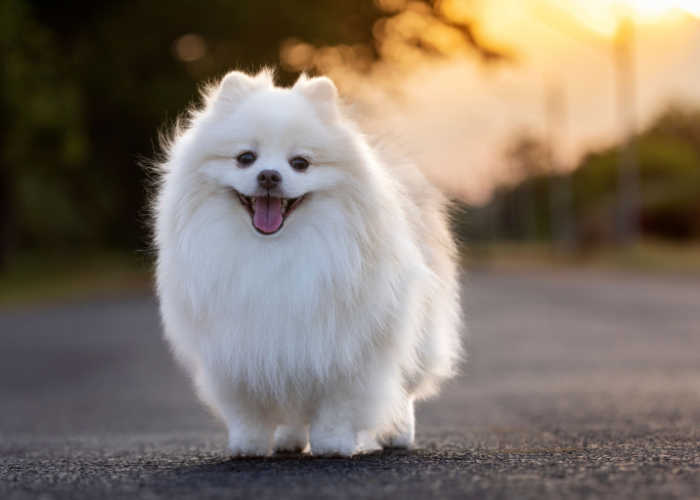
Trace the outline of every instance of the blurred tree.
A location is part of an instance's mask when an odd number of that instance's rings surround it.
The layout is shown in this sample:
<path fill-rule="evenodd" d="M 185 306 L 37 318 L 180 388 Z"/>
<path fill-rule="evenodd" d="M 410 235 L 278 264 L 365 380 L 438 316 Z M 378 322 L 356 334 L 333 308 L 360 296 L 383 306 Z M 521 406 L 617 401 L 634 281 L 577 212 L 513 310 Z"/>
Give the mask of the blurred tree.
<path fill-rule="evenodd" d="M 146 221 L 147 178 L 138 161 L 155 155 L 158 128 L 181 112 L 197 95 L 197 83 L 220 75 L 232 68 L 255 70 L 264 65 L 278 66 L 281 51 L 294 46 L 294 40 L 305 40 L 310 47 L 346 47 L 373 62 L 389 55 L 381 49 L 378 26 L 402 13 L 409 16 L 422 12 L 434 29 L 424 34 L 450 33 L 463 44 L 476 49 L 486 60 L 497 54 L 482 47 L 473 34 L 471 20 L 457 19 L 439 6 L 446 2 L 394 1 L 396 10 L 388 14 L 388 0 L 359 0 L 352 2 L 329 2 L 322 0 L 214 0 L 205 4 L 189 0 L 163 1 L 132 0 L 95 2 L 80 0 L 64 3 L 45 0 L 0 0 L 0 46 L 4 58 L 0 67 L 0 108 L 2 115 L 0 139 L 0 260 L 11 248 L 34 249 L 147 248 Z M 423 39 L 418 33 L 404 41 L 426 52 L 440 52 L 439 35 Z M 277 75 L 280 83 L 289 84 L 296 78 L 298 69 L 285 64 Z"/>
<path fill-rule="evenodd" d="M 0 188 L 3 192 L 0 214 L 2 233 L 0 252 L 4 255 L 15 242 L 22 244 L 52 244 L 54 238 L 70 241 L 82 231 L 82 218 L 71 194 L 71 186 L 64 174 L 85 160 L 84 138 L 81 120 L 82 116 L 78 92 L 73 82 L 63 76 L 56 66 L 56 61 L 60 60 L 50 33 L 31 18 L 29 8 L 20 0 L 3 0 L 0 4 L 0 44 L 4 58 L 0 75 L 0 102 L 4 124 L 0 134 L 0 166 Z"/>
<path fill-rule="evenodd" d="M 371 0 L 332 3 L 319 0 L 258 1 L 246 2 L 219 0 L 203 5 L 193 1 L 155 2 L 145 0 L 59 3 L 42 0 L 0 0 L 0 46 L 4 58 L 0 67 L 0 107 L 3 121 L 0 136 L 0 254 L 4 257 L 12 245 L 21 249 L 84 248 L 145 248 L 145 175 L 138 160 L 154 156 L 158 128 L 196 97 L 198 82 L 220 75 L 231 68 L 256 69 L 265 64 L 277 65 L 281 40 L 300 36 L 319 44 L 340 43 L 370 43 L 372 23 L 382 14 Z M 283 70 L 279 76 L 283 83 L 290 83 L 296 75 Z"/>
<path fill-rule="evenodd" d="M 679 240 L 700 239 L 700 111 L 689 106 L 674 105 L 658 117 L 636 140 L 640 176 L 641 212 L 641 231 L 646 236 Z M 488 206 L 470 211 L 473 215 L 482 212 L 491 216 L 498 206 L 497 231 L 504 237 L 533 239 L 547 233 L 544 229 L 551 226 L 552 215 L 544 207 L 551 196 L 559 174 L 550 172 L 545 156 L 546 147 L 534 137 L 520 136 L 506 149 L 505 156 L 511 170 L 509 178 L 521 179 L 514 185 L 504 186 L 497 191 Z M 616 206 L 618 179 L 618 158 L 623 149 L 618 145 L 602 151 L 591 153 L 583 158 L 570 179 L 573 198 L 575 224 L 582 242 L 589 244 L 615 241 Z"/>
<path fill-rule="evenodd" d="M 350 44 L 320 45 L 309 39 L 291 39 L 282 46 L 281 59 L 283 67 L 296 71 L 318 71 L 322 73 L 330 73 L 339 69 L 365 73 L 379 67 L 389 67 L 394 70 L 404 67 L 412 70 L 420 61 L 431 58 L 453 57 L 465 52 L 476 55 L 484 62 L 501 61 L 510 57 L 505 51 L 492 48 L 479 39 L 474 28 L 476 8 L 463 0 L 375 0 L 375 4 L 385 13 L 370 24 L 372 37 Z"/>
<path fill-rule="evenodd" d="M 511 203 L 514 207 L 514 214 L 508 224 L 510 228 L 519 227 L 517 231 L 523 239 L 534 239 L 538 233 L 539 219 L 537 215 L 537 201 L 536 192 L 537 186 L 529 179 L 543 174 L 551 167 L 549 146 L 532 136 L 524 134 L 515 140 L 513 144 L 506 149 L 506 162 L 508 166 L 508 177 L 516 182 L 522 182 L 521 186 L 514 195 Z"/>

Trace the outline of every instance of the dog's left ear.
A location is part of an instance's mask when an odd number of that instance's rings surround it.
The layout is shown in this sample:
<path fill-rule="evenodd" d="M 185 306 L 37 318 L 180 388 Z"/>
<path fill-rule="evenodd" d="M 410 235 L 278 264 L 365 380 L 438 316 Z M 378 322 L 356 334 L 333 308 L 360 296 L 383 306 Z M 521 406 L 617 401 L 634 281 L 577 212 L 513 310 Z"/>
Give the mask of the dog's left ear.
<path fill-rule="evenodd" d="M 338 91 L 331 79 L 323 76 L 309 79 L 303 73 L 292 88 L 296 90 L 306 97 L 316 108 L 323 120 L 334 121 L 338 118 Z"/>
<path fill-rule="evenodd" d="M 208 94 L 208 100 L 217 103 L 224 104 L 230 106 L 238 105 L 245 97 L 260 89 L 269 88 L 274 87 L 274 73 L 270 68 L 265 68 L 253 76 L 239 71 L 232 71 L 226 74 L 221 80 Z"/>

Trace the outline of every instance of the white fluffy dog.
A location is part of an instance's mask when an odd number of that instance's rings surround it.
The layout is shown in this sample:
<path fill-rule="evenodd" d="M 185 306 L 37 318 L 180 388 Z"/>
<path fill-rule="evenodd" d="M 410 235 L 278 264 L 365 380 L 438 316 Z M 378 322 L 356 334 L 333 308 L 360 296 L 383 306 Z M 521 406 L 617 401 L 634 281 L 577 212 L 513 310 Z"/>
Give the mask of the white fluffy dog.
<path fill-rule="evenodd" d="M 203 107 L 192 112 L 167 145 L 156 204 L 157 283 L 165 332 L 175 354 L 192 376 L 201 399 L 226 422 L 232 456 L 262 456 L 274 451 L 311 450 L 312 454 L 348 456 L 381 445 L 411 447 L 414 441 L 414 400 L 434 394 L 440 381 L 452 375 L 461 353 L 459 292 L 453 242 L 447 226 L 443 196 L 413 167 L 386 163 L 342 112 L 334 84 L 327 77 L 301 78 L 292 88 L 276 88 L 270 71 L 251 76 L 233 71 L 205 91 Z"/>

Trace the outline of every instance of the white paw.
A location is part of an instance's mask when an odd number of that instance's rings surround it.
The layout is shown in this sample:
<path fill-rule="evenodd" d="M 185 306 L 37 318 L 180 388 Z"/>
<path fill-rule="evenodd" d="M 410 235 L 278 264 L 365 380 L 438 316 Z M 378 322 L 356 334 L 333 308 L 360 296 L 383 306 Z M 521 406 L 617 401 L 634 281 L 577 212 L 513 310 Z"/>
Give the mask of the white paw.
<path fill-rule="evenodd" d="M 383 436 L 380 440 L 381 447 L 388 448 L 411 449 L 414 447 L 415 443 L 414 437 L 412 433 L 408 432 L 398 432 Z"/>
<path fill-rule="evenodd" d="M 413 449 L 415 442 L 415 426 L 414 405 L 412 397 L 405 400 L 405 408 L 403 418 L 388 432 L 381 436 L 380 443 L 384 448 Z"/>
<path fill-rule="evenodd" d="M 274 450 L 277 452 L 288 452 L 297 453 L 302 452 L 307 448 L 308 440 L 308 435 L 305 426 L 297 426 L 281 425 L 275 430 L 274 443 Z"/>
<path fill-rule="evenodd" d="M 232 457 L 261 457 L 271 455 L 271 435 L 253 435 L 235 434 L 231 433 L 229 437 L 229 451 Z"/>
<path fill-rule="evenodd" d="M 343 432 L 331 433 L 327 432 L 319 433 L 312 430 L 310 443 L 311 447 L 311 451 L 314 456 L 323 456 L 350 457 L 358 452 L 358 438 L 356 433 L 352 432 Z"/>
<path fill-rule="evenodd" d="M 358 436 L 358 453 L 366 454 L 382 450 L 382 446 L 378 443 L 375 433 L 370 431 L 361 431 Z"/>

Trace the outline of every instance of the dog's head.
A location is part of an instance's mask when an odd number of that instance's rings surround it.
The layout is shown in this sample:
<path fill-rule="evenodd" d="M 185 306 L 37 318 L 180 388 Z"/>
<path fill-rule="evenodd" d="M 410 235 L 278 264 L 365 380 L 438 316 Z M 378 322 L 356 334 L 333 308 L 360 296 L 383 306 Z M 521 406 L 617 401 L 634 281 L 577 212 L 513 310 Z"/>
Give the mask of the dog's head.
<path fill-rule="evenodd" d="M 278 233 L 283 226 L 297 224 L 294 219 L 314 216 L 315 197 L 320 200 L 353 178 L 353 165 L 361 163 L 354 133 L 340 116 L 337 91 L 332 81 L 326 77 L 308 78 L 302 76 L 292 88 L 275 87 L 270 72 L 265 71 L 253 77 L 240 72 L 230 72 L 209 92 L 204 110 L 194 123 L 191 144 L 198 152 L 197 170 L 236 201 L 235 208 L 244 215 L 258 234 L 268 236 Z"/>

